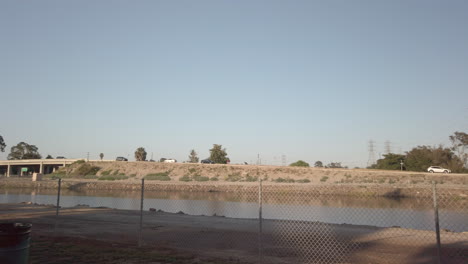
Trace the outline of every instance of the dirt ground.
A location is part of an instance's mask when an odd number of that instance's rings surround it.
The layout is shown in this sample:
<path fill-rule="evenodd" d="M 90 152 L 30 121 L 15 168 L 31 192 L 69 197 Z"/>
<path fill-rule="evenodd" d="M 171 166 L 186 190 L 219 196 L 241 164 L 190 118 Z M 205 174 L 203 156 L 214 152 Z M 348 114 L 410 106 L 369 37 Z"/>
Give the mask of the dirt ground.
<path fill-rule="evenodd" d="M 136 211 L 81 207 L 61 208 L 56 230 L 56 207 L 22 204 L 0 204 L 0 222 L 27 222 L 33 224 L 32 232 L 31 263 L 182 263 L 270 263 L 274 264 L 303 263 L 436 263 L 435 232 L 397 228 L 380 228 L 367 226 L 335 225 L 314 222 L 263 220 L 260 237 L 259 221 L 255 219 L 235 219 L 212 216 L 193 216 L 160 212 L 143 212 L 142 247 L 137 247 L 139 239 L 140 212 Z M 465 263 L 468 258 L 468 233 L 441 232 L 443 263 Z"/>

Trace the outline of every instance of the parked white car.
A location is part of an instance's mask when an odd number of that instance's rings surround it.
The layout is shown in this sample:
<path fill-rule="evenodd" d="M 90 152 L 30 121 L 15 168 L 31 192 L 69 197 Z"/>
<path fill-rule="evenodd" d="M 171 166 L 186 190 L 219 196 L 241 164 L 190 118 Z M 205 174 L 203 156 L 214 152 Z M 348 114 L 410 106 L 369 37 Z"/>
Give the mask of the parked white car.
<path fill-rule="evenodd" d="M 439 166 L 430 166 L 427 170 L 428 172 L 433 173 L 451 173 L 451 170 L 443 168 Z"/>
<path fill-rule="evenodd" d="M 165 159 L 164 162 L 167 163 L 175 163 L 178 161 L 174 159 Z"/>

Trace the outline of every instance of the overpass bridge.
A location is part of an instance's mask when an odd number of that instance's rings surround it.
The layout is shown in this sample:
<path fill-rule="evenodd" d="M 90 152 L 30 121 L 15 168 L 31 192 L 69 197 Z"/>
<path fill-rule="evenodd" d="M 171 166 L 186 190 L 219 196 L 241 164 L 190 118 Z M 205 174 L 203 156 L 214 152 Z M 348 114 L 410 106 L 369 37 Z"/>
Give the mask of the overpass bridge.
<path fill-rule="evenodd" d="M 20 175 L 23 168 L 27 168 L 27 172 L 34 172 L 44 174 L 48 174 L 53 172 L 60 167 L 68 165 L 73 163 L 79 160 L 84 160 L 82 159 L 31 159 L 27 160 L 12 160 L 0 161 L 0 175 L 5 175 L 6 177 L 10 177 L 10 175 Z"/>

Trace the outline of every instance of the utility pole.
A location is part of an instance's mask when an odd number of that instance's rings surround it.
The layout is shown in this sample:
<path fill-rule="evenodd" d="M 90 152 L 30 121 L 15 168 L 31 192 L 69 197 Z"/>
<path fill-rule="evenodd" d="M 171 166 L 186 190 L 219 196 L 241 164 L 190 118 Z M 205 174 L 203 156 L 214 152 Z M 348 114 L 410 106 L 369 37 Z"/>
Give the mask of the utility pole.
<path fill-rule="evenodd" d="M 368 144 L 369 158 L 368 157 L 367 167 L 369 167 L 374 164 L 375 164 L 375 160 L 374 147 L 374 141 L 372 140 L 370 140 Z"/>
<path fill-rule="evenodd" d="M 403 164 L 404 166 L 403 160 L 400 160 L 401 171 L 403 171 Z"/>
<path fill-rule="evenodd" d="M 391 143 L 388 139 L 384 144 L 385 144 L 385 150 L 384 150 L 386 154 L 392 153 L 391 152 Z"/>

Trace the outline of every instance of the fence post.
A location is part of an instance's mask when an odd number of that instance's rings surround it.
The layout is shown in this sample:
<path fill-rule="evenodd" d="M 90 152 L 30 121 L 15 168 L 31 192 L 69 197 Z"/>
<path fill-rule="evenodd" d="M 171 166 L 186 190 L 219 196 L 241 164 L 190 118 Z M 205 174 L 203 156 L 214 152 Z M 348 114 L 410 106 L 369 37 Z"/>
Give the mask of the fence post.
<path fill-rule="evenodd" d="M 441 264 L 441 250 L 440 231 L 439 222 L 438 205 L 437 198 L 436 185 L 435 181 L 432 181 L 433 198 L 434 208 L 435 225 L 436 233 L 437 247 L 437 251 L 438 263 Z"/>
<path fill-rule="evenodd" d="M 58 190 L 57 199 L 56 210 L 56 214 L 54 230 L 54 235 L 56 235 L 57 228 L 58 222 L 59 211 L 60 205 L 61 188 L 61 178 L 59 178 L 58 183 Z"/>
<path fill-rule="evenodd" d="M 141 190 L 141 194 L 140 211 L 140 220 L 139 231 L 139 235 L 138 246 L 141 247 L 143 243 L 142 238 L 142 230 L 143 218 L 143 214 L 144 196 L 144 179 L 142 179 Z"/>
<path fill-rule="evenodd" d="M 258 243 L 258 247 L 259 259 L 260 263 L 263 263 L 263 246 L 262 242 L 263 228 L 262 208 L 262 179 L 260 179 L 259 184 L 258 196 L 259 214 L 259 226 Z"/>

